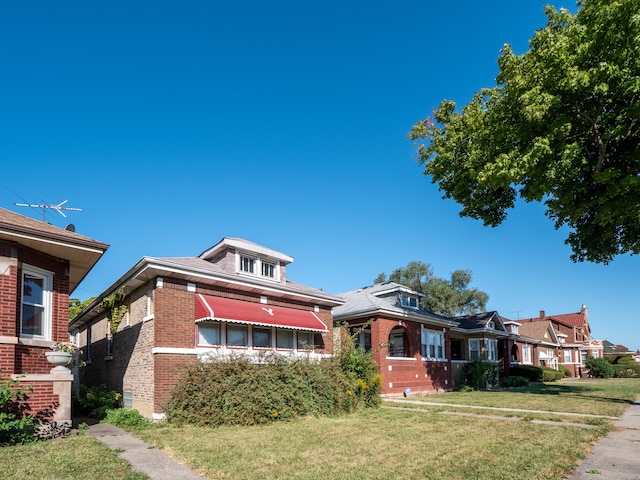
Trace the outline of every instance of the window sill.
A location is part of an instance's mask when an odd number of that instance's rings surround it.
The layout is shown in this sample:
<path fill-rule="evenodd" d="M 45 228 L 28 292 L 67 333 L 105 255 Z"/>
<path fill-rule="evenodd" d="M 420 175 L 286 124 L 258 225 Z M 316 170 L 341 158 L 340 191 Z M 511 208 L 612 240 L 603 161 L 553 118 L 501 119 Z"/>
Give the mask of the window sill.
<path fill-rule="evenodd" d="M 108 355 L 106 356 L 105 357 L 105 361 L 109 361 L 113 360 L 113 356 L 112 355 Z"/>
<path fill-rule="evenodd" d="M 146 315 L 148 316 L 143 317 L 142 321 L 143 323 L 154 319 L 154 315 L 152 314 L 150 315 Z"/>
<path fill-rule="evenodd" d="M 403 357 L 387 356 L 386 359 L 389 360 L 411 361 L 416 361 L 416 358 L 414 357 Z"/>

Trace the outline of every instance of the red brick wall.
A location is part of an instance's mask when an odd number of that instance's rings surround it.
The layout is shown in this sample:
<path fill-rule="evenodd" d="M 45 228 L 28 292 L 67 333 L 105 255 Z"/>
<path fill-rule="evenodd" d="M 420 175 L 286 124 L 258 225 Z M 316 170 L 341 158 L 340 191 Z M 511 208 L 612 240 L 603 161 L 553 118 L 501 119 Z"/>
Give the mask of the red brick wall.
<path fill-rule="evenodd" d="M 382 393 L 387 394 L 404 393 L 408 387 L 412 393 L 452 389 L 451 361 L 423 361 L 421 353 L 421 331 L 419 323 L 403 321 L 401 326 L 399 321 L 382 318 L 378 318 L 371 324 L 371 340 L 374 351 L 374 359 L 378 365 L 380 373 L 383 378 Z M 413 359 L 409 360 L 388 357 L 388 347 L 379 348 L 379 344 L 387 344 L 391 330 L 399 325 L 404 328 L 408 342 L 408 355 Z M 445 335 L 445 352 L 448 358 L 450 350 L 450 335 L 447 329 Z M 435 330 L 442 330 L 442 327 L 429 327 Z"/>
<path fill-rule="evenodd" d="M 68 272 L 69 262 L 14 244 L 0 243 L 0 257 L 7 259 L 9 263 L 17 261 L 18 267 L 10 266 L 8 273 L 0 275 L 0 336 L 19 338 L 20 309 L 22 264 L 27 264 L 53 273 L 52 318 L 51 342 L 68 341 L 68 308 L 69 286 Z M 47 362 L 44 353 L 49 350 L 48 346 L 23 344 L 11 346 L 4 345 L 0 351 L 0 367 L 4 374 L 43 373 L 48 373 L 51 367 Z M 14 352 L 13 363 L 7 357 L 9 352 Z"/>
<path fill-rule="evenodd" d="M 158 413 L 164 411 L 164 407 L 169 401 L 171 397 L 171 391 L 177 383 L 180 375 L 180 367 L 184 365 L 194 364 L 198 361 L 196 355 L 160 354 L 154 355 L 155 398 L 154 405 L 154 412 Z"/>
<path fill-rule="evenodd" d="M 20 412 L 34 416 L 37 421 L 44 422 L 52 420 L 56 409 L 60 406 L 60 402 L 59 395 L 53 392 L 53 382 L 41 381 L 25 381 L 20 383 L 20 387 L 30 386 L 33 390 L 27 392 L 27 398 L 23 401 L 19 402 L 19 408 Z"/>

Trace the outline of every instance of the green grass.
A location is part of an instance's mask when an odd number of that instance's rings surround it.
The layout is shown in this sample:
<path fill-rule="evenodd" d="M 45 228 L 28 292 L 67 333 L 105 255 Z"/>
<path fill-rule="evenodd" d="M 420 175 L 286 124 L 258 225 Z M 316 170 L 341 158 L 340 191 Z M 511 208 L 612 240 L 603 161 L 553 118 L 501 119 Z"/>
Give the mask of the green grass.
<path fill-rule="evenodd" d="M 348 416 L 336 418 L 305 419 L 260 427 L 242 428 L 224 427 L 213 429 L 191 427 L 150 429 L 138 433 L 142 438 L 213 478 L 220 479 L 330 479 L 479 479 L 556 479 L 572 470 L 589 445 L 602 431 L 532 424 L 528 422 L 503 422 L 481 418 L 459 417 L 435 414 L 384 409 L 375 409 Z"/>
<path fill-rule="evenodd" d="M 412 397 L 409 399 L 430 402 L 491 407 L 514 408 L 534 410 L 577 413 L 593 415 L 618 416 L 632 403 L 640 391 L 640 379 L 595 379 L 593 380 L 576 380 L 543 384 L 538 383 L 525 387 L 495 391 L 455 392 L 443 394 Z"/>
<path fill-rule="evenodd" d="M 31 444 L 6 447 L 0 447 L 0 478 L 17 480 L 38 479 L 42 480 L 81 479 L 104 479 L 145 480 L 147 476 L 138 472 L 132 471 L 128 462 L 118 457 L 104 445 L 94 438 L 87 435 L 81 435 L 74 437 L 69 437 Z"/>
<path fill-rule="evenodd" d="M 205 428 L 181 427 L 159 424 L 132 429 L 135 435 L 212 479 L 256 479 L 265 480 L 285 478 L 314 480 L 371 479 L 496 479 L 555 479 L 564 477 L 574 470 L 591 445 L 611 428 L 611 420 L 568 416 L 554 411 L 617 416 L 640 394 L 640 379 L 612 379 L 565 382 L 499 392 L 453 393 L 424 397 L 423 412 L 383 408 L 332 418 L 307 418 L 262 426 Z M 132 471 L 126 462 L 92 437 L 82 435 L 30 445 L 0 448 L 1 477 L 18 480 L 107 478 L 111 479 L 142 480 L 144 475 Z M 548 412 L 539 414 L 428 406 L 427 401 L 486 407 L 514 407 Z M 441 414 L 444 410 L 520 417 L 521 421 L 513 422 L 476 417 Z M 537 418 L 565 422 L 565 425 L 539 425 L 529 421 Z M 579 422 L 597 425 L 598 429 L 586 429 L 567 426 L 566 422 Z"/>

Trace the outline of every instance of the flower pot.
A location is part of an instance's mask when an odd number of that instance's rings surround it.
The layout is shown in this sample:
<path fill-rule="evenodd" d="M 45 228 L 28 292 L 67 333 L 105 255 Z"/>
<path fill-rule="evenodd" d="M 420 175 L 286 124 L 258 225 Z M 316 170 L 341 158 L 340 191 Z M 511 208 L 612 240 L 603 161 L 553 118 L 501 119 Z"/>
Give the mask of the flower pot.
<path fill-rule="evenodd" d="M 50 351 L 52 352 L 45 352 L 46 357 L 49 363 L 50 363 L 56 366 L 50 370 L 52 374 L 67 374 L 71 373 L 67 366 L 72 362 L 73 358 L 73 354 L 70 352 Z"/>

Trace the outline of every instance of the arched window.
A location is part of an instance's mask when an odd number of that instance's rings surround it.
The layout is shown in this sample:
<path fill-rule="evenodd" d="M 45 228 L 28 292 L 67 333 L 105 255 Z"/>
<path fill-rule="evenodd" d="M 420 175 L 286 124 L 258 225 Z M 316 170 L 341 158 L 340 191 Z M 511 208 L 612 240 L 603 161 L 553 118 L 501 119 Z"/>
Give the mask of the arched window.
<path fill-rule="evenodd" d="M 402 327 L 395 327 L 390 333 L 389 338 L 388 356 L 392 357 L 408 357 L 408 340 L 405 332 Z"/>
<path fill-rule="evenodd" d="M 519 350 L 517 345 L 515 344 L 514 343 L 511 349 L 511 361 L 516 362 L 520 361 L 519 360 L 518 355 L 519 357 Z"/>

